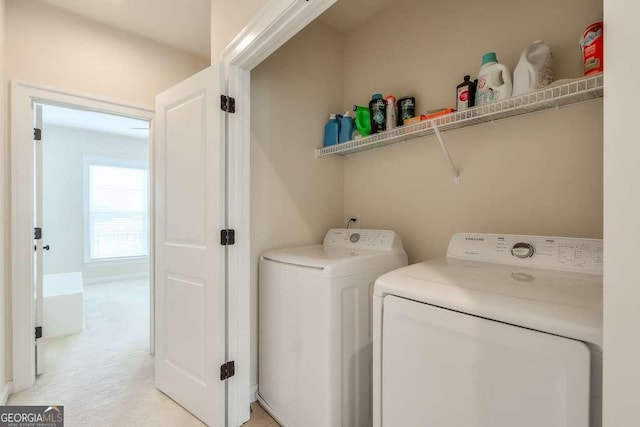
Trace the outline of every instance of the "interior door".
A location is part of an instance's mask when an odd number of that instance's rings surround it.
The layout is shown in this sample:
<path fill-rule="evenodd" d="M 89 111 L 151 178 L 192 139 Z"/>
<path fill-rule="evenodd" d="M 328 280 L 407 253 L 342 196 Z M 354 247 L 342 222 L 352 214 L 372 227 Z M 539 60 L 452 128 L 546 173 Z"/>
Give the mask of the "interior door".
<path fill-rule="evenodd" d="M 35 323 L 36 327 L 43 327 L 43 286 L 44 276 L 43 259 L 44 247 L 42 231 L 43 221 L 43 150 L 42 145 L 43 113 L 42 105 L 34 104 L 34 129 L 40 129 L 40 134 L 36 136 L 34 130 L 34 181 L 35 185 L 34 192 L 35 197 L 34 204 L 34 230 L 40 230 L 40 235 L 35 235 L 34 244 L 35 255 L 34 260 L 34 277 L 35 291 L 34 295 L 35 301 Z M 44 359 L 45 345 L 44 338 L 36 338 L 35 345 L 35 351 L 36 359 L 35 363 L 37 376 L 45 371 Z"/>
<path fill-rule="evenodd" d="M 155 268 L 156 292 L 156 345 L 155 368 L 156 385 L 162 391 L 210 426 L 223 426 L 225 422 L 225 384 L 220 377 L 221 366 L 225 361 L 225 252 L 220 244 L 220 231 L 225 225 L 225 118 L 220 106 L 220 97 L 224 83 L 221 65 L 215 65 L 206 69 L 157 96 L 156 101 L 156 148 L 155 152 L 156 188 L 156 264 Z"/>

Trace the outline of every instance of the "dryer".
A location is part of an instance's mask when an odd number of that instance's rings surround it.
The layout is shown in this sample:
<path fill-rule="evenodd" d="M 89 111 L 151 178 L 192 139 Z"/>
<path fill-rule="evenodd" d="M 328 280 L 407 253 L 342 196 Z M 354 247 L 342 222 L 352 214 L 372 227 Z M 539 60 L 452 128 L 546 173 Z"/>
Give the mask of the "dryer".
<path fill-rule="evenodd" d="M 259 386 L 258 399 L 266 410 L 283 426 L 308 427 L 371 427 L 372 318 L 370 310 L 375 279 L 386 272 L 407 265 L 407 257 L 400 238 L 394 231 L 380 230 L 332 229 L 325 235 L 324 244 L 270 251 L 261 256 L 259 266 Z"/>
<path fill-rule="evenodd" d="M 601 425 L 602 358 L 602 278 L 603 248 L 601 240 L 550 237 L 483 234 L 457 234 L 451 239 L 446 258 L 415 264 L 383 275 L 376 281 L 373 306 L 374 318 L 374 413 L 374 427 L 417 426 L 441 427 L 458 426 L 491 427 L 596 427 Z"/>

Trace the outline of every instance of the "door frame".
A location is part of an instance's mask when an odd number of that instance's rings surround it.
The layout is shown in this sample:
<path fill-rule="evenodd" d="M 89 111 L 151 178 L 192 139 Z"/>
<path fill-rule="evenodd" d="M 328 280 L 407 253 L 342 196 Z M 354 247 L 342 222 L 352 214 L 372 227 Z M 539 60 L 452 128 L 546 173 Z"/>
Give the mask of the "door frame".
<path fill-rule="evenodd" d="M 146 120 L 150 123 L 149 142 L 150 205 L 149 228 L 153 231 L 154 223 L 154 179 L 155 173 L 152 162 L 154 151 L 153 135 L 154 111 L 94 97 L 76 94 L 26 83 L 13 81 L 10 88 L 10 104 L 11 118 L 10 123 L 11 175 L 11 263 L 13 388 L 14 393 L 32 387 L 36 381 L 35 366 L 34 330 L 35 326 L 33 292 L 34 288 L 33 275 L 34 175 L 33 113 L 32 106 L 35 102 L 113 114 Z M 154 268 L 154 235 L 150 232 L 150 350 L 153 355 L 154 347 L 154 295 L 155 287 L 153 274 Z"/>
<path fill-rule="evenodd" d="M 225 66 L 226 88 L 227 95 L 236 98 L 236 113 L 227 115 L 228 149 L 227 185 L 234 184 L 232 192 L 228 186 L 228 223 L 230 228 L 236 229 L 236 244 L 230 248 L 228 262 L 227 319 L 227 360 L 235 360 L 237 368 L 235 377 L 229 381 L 227 393 L 227 427 L 237 427 L 250 419 L 250 402 L 254 400 L 250 377 L 251 355 L 251 291 L 250 176 L 250 154 L 251 132 L 250 107 L 250 74 L 253 69 L 338 0 L 316 0 L 312 2 L 297 0 L 269 0 L 240 33 L 236 36 L 222 53 L 220 59 Z"/>

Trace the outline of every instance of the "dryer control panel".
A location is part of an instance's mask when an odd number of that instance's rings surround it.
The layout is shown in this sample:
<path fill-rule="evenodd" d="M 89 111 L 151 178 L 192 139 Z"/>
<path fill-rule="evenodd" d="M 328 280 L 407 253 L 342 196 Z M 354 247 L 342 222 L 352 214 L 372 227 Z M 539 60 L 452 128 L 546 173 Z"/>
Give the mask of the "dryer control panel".
<path fill-rule="evenodd" d="M 464 233 L 454 235 L 450 241 L 447 256 L 453 258 L 513 265 L 528 266 L 535 268 L 562 270 L 598 274 L 602 274 L 603 264 L 603 242 L 599 239 L 590 239 L 538 236 L 483 234 Z"/>
<path fill-rule="evenodd" d="M 330 229 L 327 233 L 324 240 L 324 247 L 341 247 L 357 249 L 364 249 L 384 251 L 398 250 L 402 250 L 402 243 L 400 237 L 394 232 L 390 230 L 356 229 Z"/>

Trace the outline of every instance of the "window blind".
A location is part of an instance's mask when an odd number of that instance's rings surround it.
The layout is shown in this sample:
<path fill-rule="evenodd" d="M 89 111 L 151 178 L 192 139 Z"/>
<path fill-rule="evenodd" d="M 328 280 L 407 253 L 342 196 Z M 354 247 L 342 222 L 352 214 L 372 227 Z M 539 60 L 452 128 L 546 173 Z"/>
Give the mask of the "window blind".
<path fill-rule="evenodd" d="M 91 164 L 89 168 L 89 254 L 90 260 L 102 260 L 112 258 L 123 258 L 147 256 L 149 252 L 148 243 L 148 170 L 137 168 Z"/>

